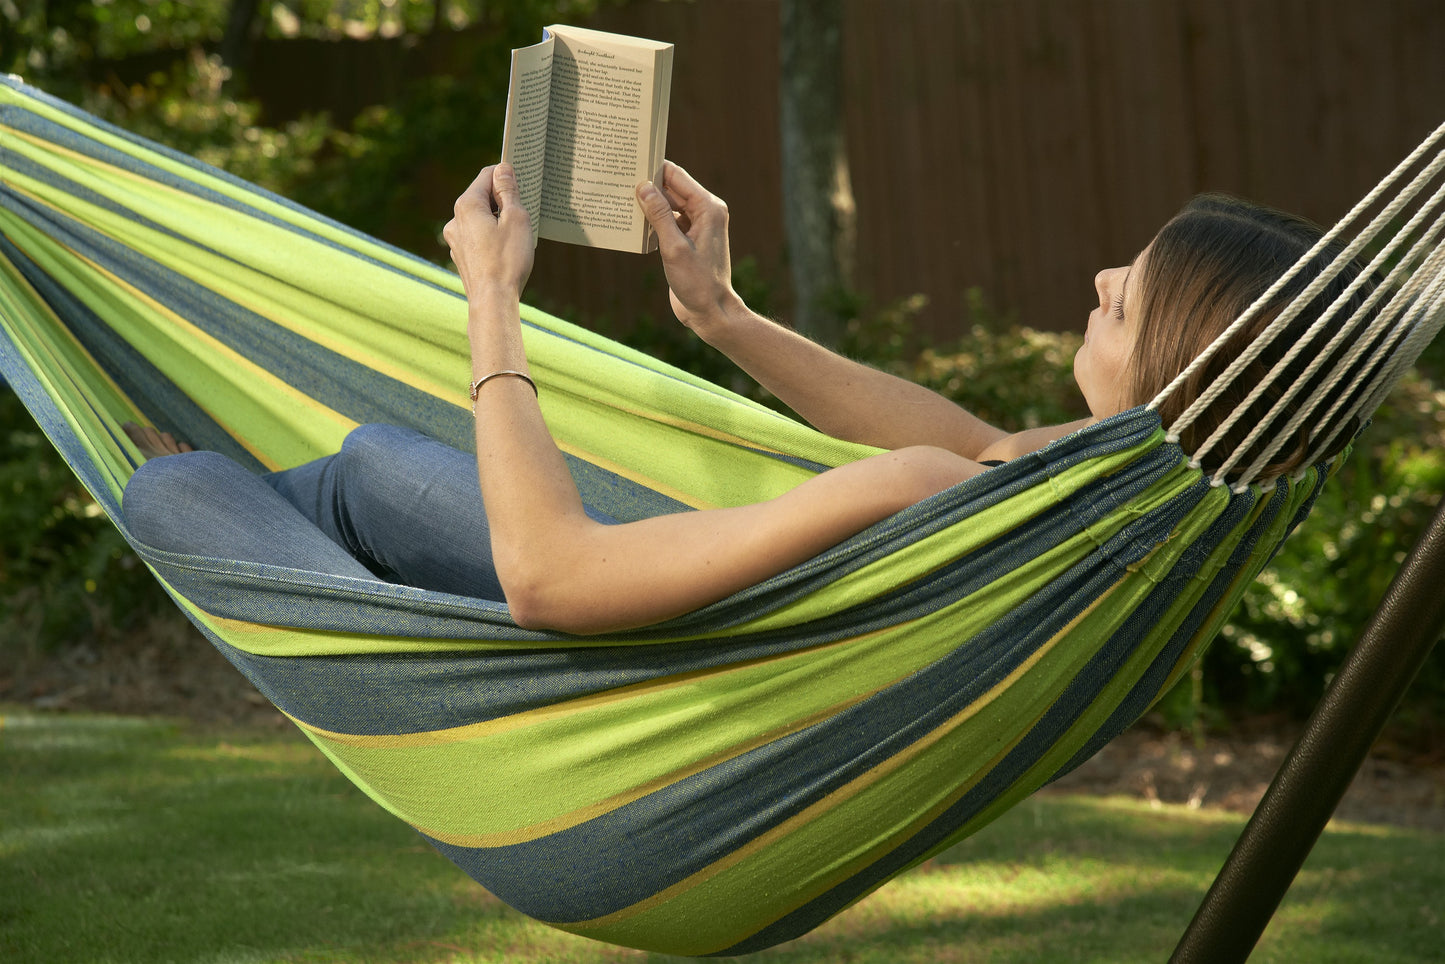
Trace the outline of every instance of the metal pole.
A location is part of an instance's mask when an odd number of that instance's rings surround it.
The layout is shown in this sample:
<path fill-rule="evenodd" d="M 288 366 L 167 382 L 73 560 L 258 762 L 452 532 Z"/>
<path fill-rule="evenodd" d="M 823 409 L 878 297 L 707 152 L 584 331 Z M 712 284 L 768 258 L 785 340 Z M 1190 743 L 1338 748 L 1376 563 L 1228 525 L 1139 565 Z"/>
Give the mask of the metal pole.
<path fill-rule="evenodd" d="M 1442 499 L 1427 530 L 1398 573 L 1374 617 L 1338 672 L 1245 828 L 1171 957 L 1172 964 L 1222 964 L 1245 962 L 1379 734 L 1445 628 L 1445 503 Z"/>

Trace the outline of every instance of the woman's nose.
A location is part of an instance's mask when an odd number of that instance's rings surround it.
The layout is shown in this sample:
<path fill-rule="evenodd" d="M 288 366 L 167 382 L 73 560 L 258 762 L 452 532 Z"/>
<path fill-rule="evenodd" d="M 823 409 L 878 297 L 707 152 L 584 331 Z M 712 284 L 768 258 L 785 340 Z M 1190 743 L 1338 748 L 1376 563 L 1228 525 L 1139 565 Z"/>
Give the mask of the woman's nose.
<path fill-rule="evenodd" d="M 1101 307 L 1107 310 L 1111 299 L 1110 292 L 1115 278 L 1129 269 L 1125 267 L 1101 269 L 1095 276 L 1095 286 Z"/>
<path fill-rule="evenodd" d="M 1101 308 L 1106 306 L 1108 299 L 1108 282 L 1111 269 L 1103 269 L 1096 273 L 1095 280 L 1095 287 Z"/>

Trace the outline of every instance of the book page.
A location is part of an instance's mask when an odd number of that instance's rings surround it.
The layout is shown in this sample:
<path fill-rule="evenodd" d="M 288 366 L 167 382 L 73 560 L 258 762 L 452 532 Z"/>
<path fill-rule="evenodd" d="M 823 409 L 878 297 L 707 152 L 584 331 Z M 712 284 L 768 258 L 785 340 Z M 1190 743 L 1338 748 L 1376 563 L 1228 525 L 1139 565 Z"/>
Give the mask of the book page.
<path fill-rule="evenodd" d="M 656 49 L 640 49 L 605 43 L 591 32 L 577 30 L 574 37 L 553 27 L 557 43 L 553 58 L 546 180 L 542 200 L 542 236 L 567 242 L 639 251 L 646 247 L 647 224 L 634 195 L 637 183 L 656 176 L 651 167 L 655 98 Z"/>
<path fill-rule="evenodd" d="M 539 233 L 546 157 L 549 102 L 554 40 L 549 36 L 537 45 L 513 50 L 511 56 L 511 71 L 501 159 L 514 165 L 523 204 L 531 219 L 534 245 Z"/>

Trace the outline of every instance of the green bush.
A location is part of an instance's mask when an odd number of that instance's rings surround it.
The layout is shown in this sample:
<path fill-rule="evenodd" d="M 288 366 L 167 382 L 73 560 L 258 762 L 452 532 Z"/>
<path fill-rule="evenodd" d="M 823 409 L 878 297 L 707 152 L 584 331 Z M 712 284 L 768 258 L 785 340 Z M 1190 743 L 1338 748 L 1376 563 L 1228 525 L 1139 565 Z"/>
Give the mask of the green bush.
<path fill-rule="evenodd" d="M 1403 560 L 1428 523 L 1445 484 L 1445 394 L 1432 379 L 1418 373 L 1407 378 L 1380 410 L 1320 497 L 1305 524 L 1290 539 L 1251 590 L 1203 664 L 1207 698 L 1219 704 L 1259 709 L 1274 706 L 1299 714 L 1313 705 L 1374 611 Z M 1413 687 L 1401 720 L 1422 740 L 1445 721 L 1445 675 L 1437 659 L 1427 665 Z"/>
<path fill-rule="evenodd" d="M 13 391 L 0 385 L 0 640 L 14 652 L 28 653 L 80 641 L 101 642 L 133 626 L 167 602 L 164 593 L 36 425 Z"/>
<path fill-rule="evenodd" d="M 1073 357 L 1082 343 L 1081 334 L 1043 332 L 1020 326 L 991 309 L 979 290 L 969 291 L 968 334 L 950 346 L 924 348 L 901 373 L 955 401 L 984 420 L 1011 431 L 1072 421 L 1090 414 L 1072 376 Z"/>
<path fill-rule="evenodd" d="M 82 92 L 80 107 L 139 135 L 164 144 L 260 186 L 284 194 L 317 174 L 318 159 L 329 154 L 339 133 L 333 130 L 325 116 L 313 116 L 275 128 L 257 124 L 262 108 L 255 102 L 237 98 L 225 85 L 230 73 L 216 55 L 203 55 L 198 49 L 166 71 L 153 74 L 146 85 L 108 85 Z"/>

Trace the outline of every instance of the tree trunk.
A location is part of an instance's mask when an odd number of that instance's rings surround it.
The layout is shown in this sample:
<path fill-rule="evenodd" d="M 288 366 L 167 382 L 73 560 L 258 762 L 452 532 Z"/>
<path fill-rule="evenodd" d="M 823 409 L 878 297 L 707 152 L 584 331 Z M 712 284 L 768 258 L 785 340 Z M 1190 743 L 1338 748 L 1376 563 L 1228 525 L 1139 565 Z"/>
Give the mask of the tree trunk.
<path fill-rule="evenodd" d="M 824 344 L 837 344 L 846 318 L 845 297 L 851 290 L 856 230 L 843 124 L 841 50 L 843 5 L 835 0 L 781 0 L 781 71 L 780 94 L 782 181 L 785 228 L 795 303 L 795 327 Z"/>
<path fill-rule="evenodd" d="M 223 63 L 235 73 L 243 72 L 250 66 L 252 41 L 254 37 L 253 29 L 259 10 L 260 0 L 231 0 L 226 26 L 219 50 Z"/>

